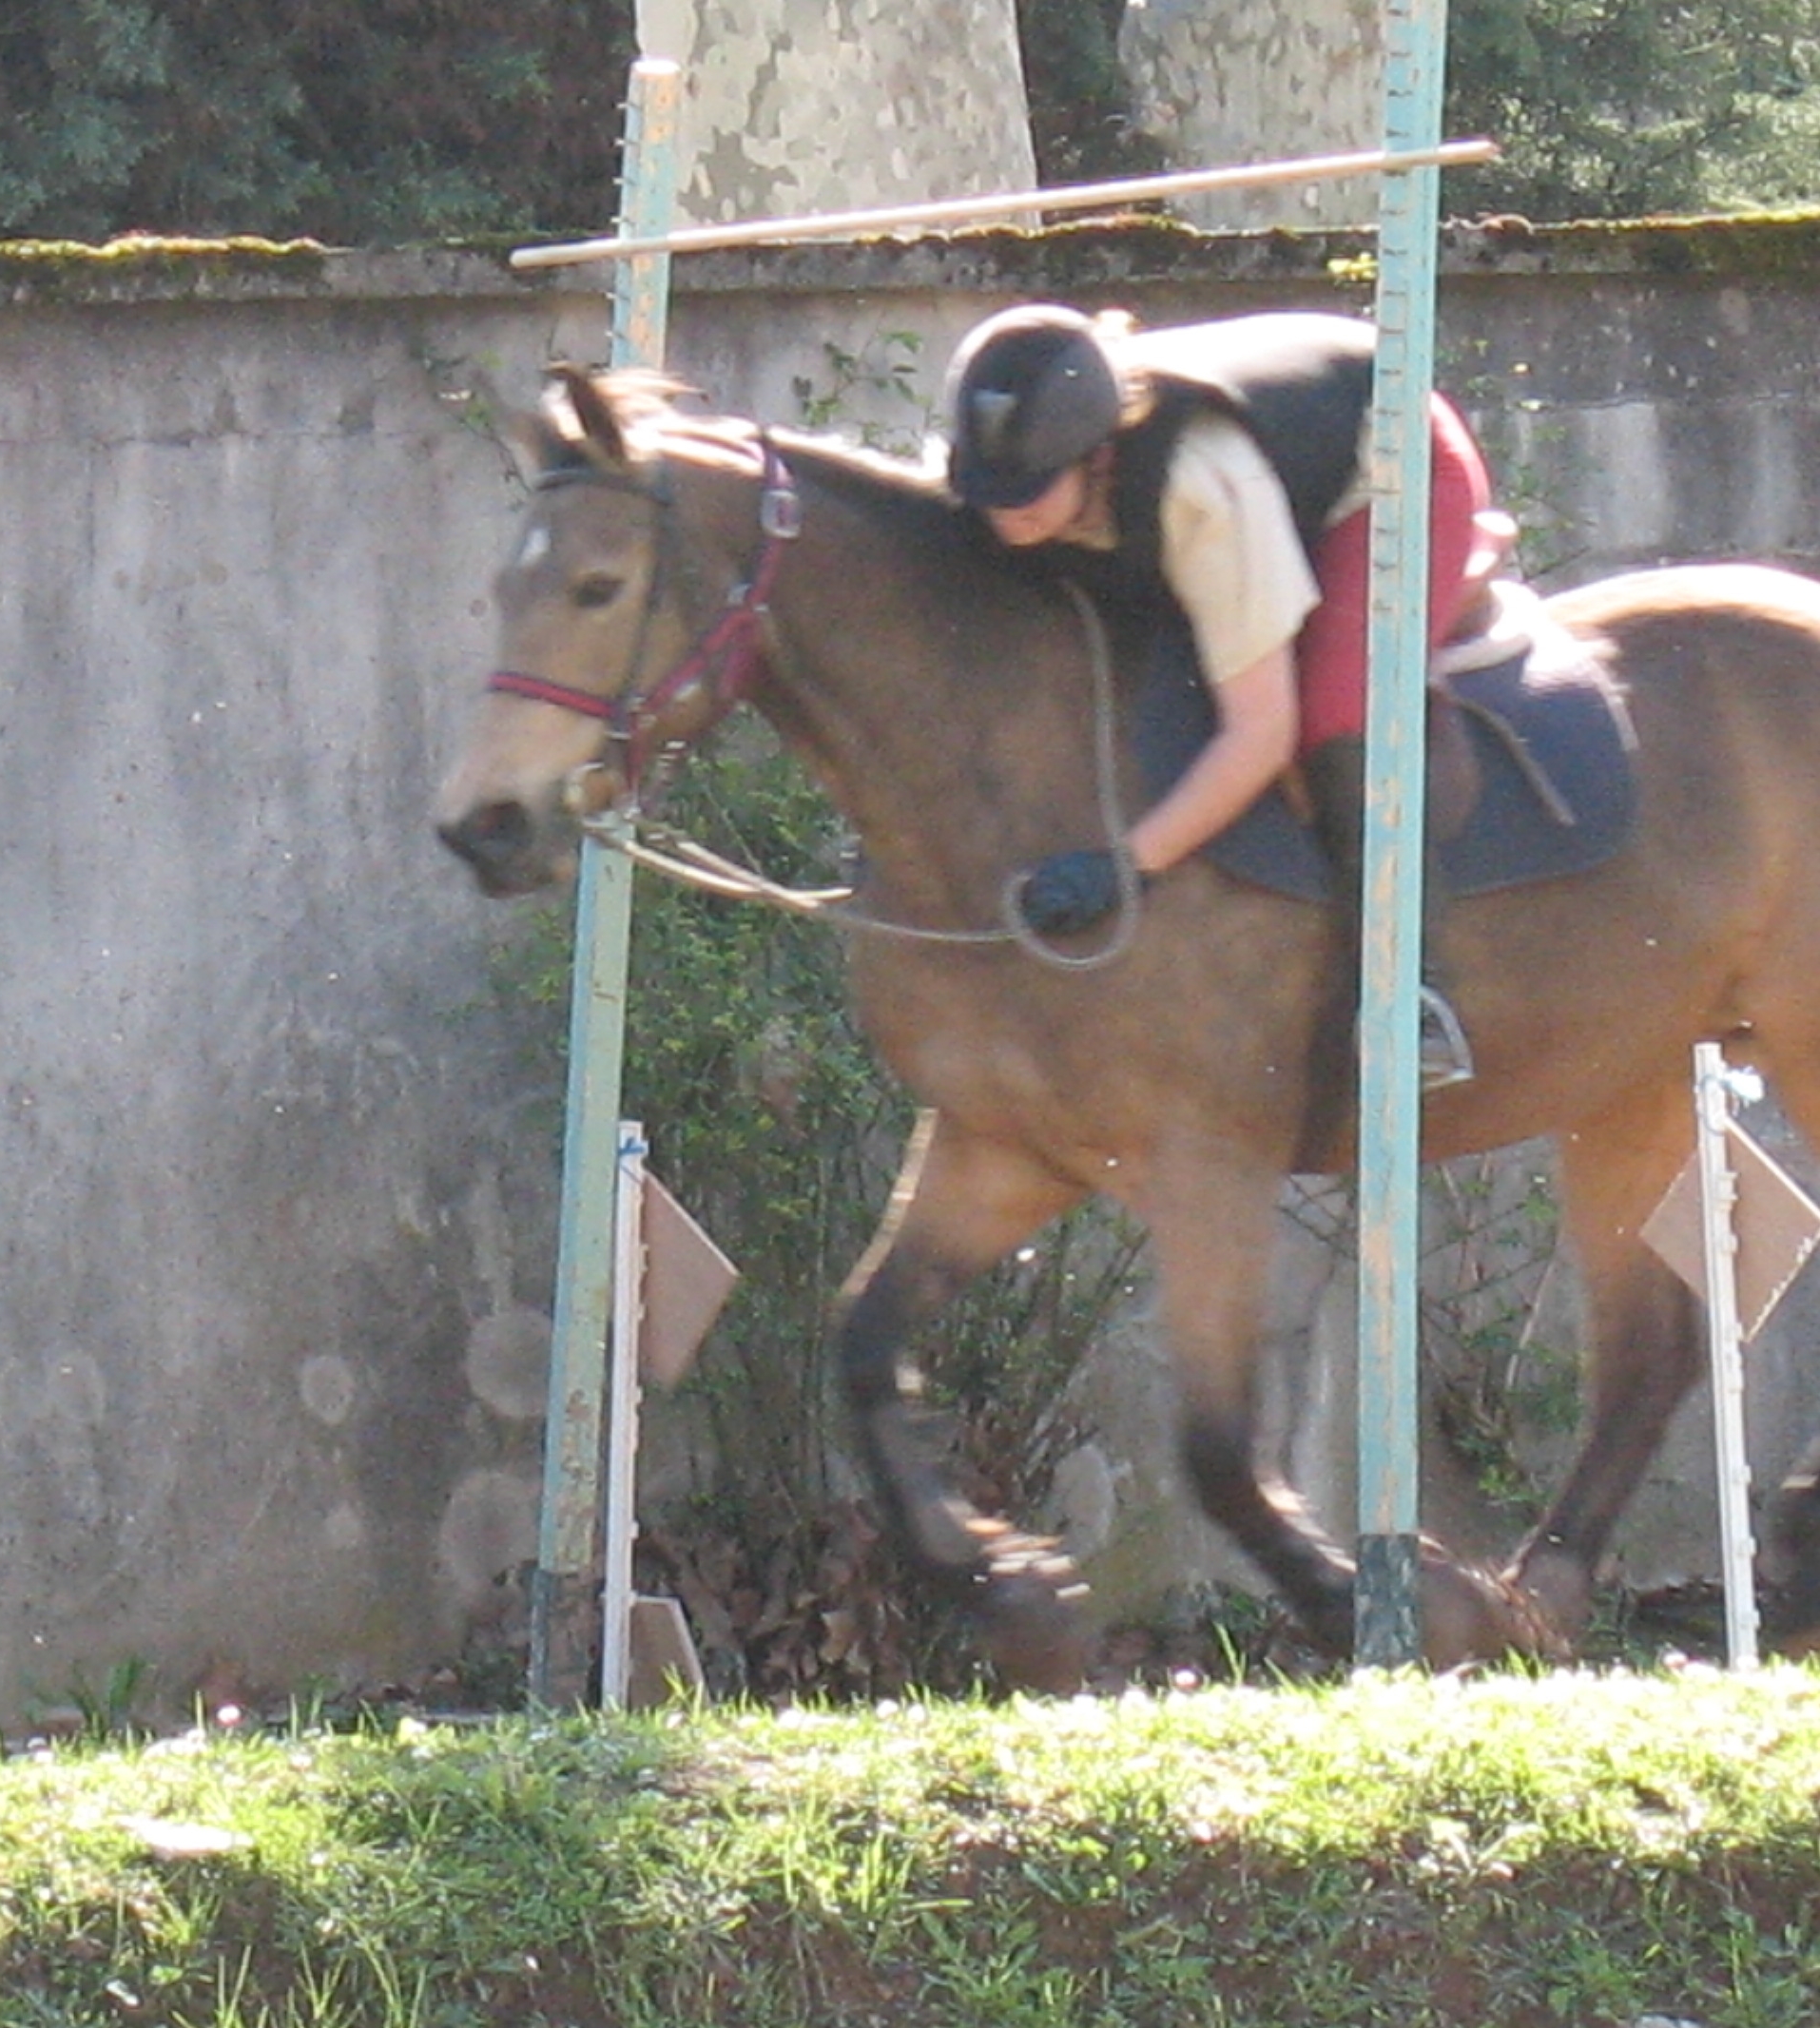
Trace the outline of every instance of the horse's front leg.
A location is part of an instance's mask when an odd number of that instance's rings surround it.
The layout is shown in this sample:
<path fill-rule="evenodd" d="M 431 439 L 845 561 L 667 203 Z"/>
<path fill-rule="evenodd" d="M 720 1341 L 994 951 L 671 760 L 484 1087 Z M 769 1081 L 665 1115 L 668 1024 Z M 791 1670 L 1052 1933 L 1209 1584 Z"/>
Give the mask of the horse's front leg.
<path fill-rule="evenodd" d="M 1063 1692 L 1078 1688 L 1085 1662 L 1084 1585 L 1057 1545 L 980 1513 L 955 1485 L 902 1348 L 911 1335 L 971 1281 L 1036 1229 L 1081 1200 L 1084 1190 L 1023 1150 L 970 1135 L 940 1114 L 930 1114 L 918 1128 L 880 1231 L 847 1283 L 839 1330 L 841 1370 L 866 1461 L 890 1523 L 917 1568 L 964 1603 L 993 1661 L 1019 1687 Z"/>
<path fill-rule="evenodd" d="M 1256 1454 L 1255 1382 L 1281 1179 L 1279 1168 L 1229 1149 L 1160 1167 L 1141 1207 L 1153 1242 L 1160 1287 L 1161 1322 L 1178 1385 L 1181 1453 L 1188 1477 L 1207 1516 L 1240 1547 L 1318 1645 L 1340 1656 L 1351 1651 L 1354 1566 L 1320 1526 L 1290 1485 L 1261 1476 Z"/>

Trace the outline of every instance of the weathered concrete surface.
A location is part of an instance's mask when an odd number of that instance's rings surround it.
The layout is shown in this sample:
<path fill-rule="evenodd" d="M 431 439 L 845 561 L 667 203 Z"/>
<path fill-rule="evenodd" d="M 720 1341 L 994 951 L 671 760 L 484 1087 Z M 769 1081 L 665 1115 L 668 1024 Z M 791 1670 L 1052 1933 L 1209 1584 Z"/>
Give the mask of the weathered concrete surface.
<path fill-rule="evenodd" d="M 6 316 L 0 420 L 9 494 L 0 607 L 8 687 L 0 749 L 0 907 L 10 958 L 0 984 L 7 1225 L 0 1329 L 0 1713 L 66 1690 L 77 1668 L 148 1657 L 173 1695 L 203 1673 L 251 1684 L 382 1675 L 458 1651 L 470 1625 L 510 1603 L 497 1579 L 520 1557 L 534 1499 L 541 1392 L 512 1362 L 498 1320 L 548 1303 L 552 1191 L 547 1124 L 488 992 L 486 957 L 508 926 L 449 879 L 423 815 L 468 675 L 487 656 L 487 583 L 513 502 L 499 452 L 439 401 L 429 361 L 474 341 L 399 309 L 290 303 L 283 307 L 96 309 Z M 493 334 L 514 377 L 534 378 L 548 320 Z"/>
<path fill-rule="evenodd" d="M 687 82 L 679 140 L 679 217 L 697 223 L 839 211 L 1034 187 L 1036 178 L 1013 0 L 921 0 L 910 7 L 876 0 L 641 0 L 638 27 L 645 54 L 679 60 Z"/>
<path fill-rule="evenodd" d="M 526 282 L 482 253 L 300 258 L 288 263 L 21 261 L 0 251 L 0 450 L 10 509 L 0 530 L 0 1188 L 10 1207 L 0 1296 L 0 1722 L 128 1656 L 150 1659 L 178 1709 L 194 1683 L 377 1679 L 448 1658 L 513 1608 L 509 1573 L 532 1552 L 559 1093 L 524 1068 L 523 1010 L 492 993 L 489 961 L 522 918 L 476 898 L 427 835 L 426 805 L 492 646 L 488 586 L 518 497 L 484 412 L 448 400 L 484 367 L 507 396 L 528 396 L 547 357 L 605 356 L 601 306 L 575 282 Z M 1772 242 L 1716 234 L 1454 234 L 1441 314 L 1449 378 L 1479 414 L 1542 557 L 1562 579 L 1676 554 L 1759 554 L 1820 567 L 1813 324 L 1820 285 L 1808 227 L 1791 221 Z M 1335 296 L 1324 263 L 1352 246 L 1343 236 L 1210 238 L 1152 230 L 964 239 L 677 262 L 673 358 L 724 406 L 792 422 L 808 399 L 891 435 L 920 420 L 953 338 L 979 314 L 1020 294 L 1130 302 L 1157 319 Z M 1221 1568 L 1169 1490 L 1168 1380 L 1141 1333 L 1108 1350 L 1104 1450 L 1070 1475 L 1080 1523 L 1144 1581 Z M 1344 1529 L 1350 1298 L 1328 1252 L 1285 1257 L 1276 1439 Z M 1712 1569 L 1705 1438 L 1693 1417 L 1628 1539 L 1633 1575 Z M 1753 1432 L 1766 1477 L 1814 1420 L 1810 1275 L 1753 1357 Z M 1455 1474 L 1445 1484 L 1449 1525 L 1501 1537 Z M 1550 1293 L 1538 1339 L 1571 1347 L 1574 1324 Z M 912 358 L 915 400 L 870 383 Z"/>

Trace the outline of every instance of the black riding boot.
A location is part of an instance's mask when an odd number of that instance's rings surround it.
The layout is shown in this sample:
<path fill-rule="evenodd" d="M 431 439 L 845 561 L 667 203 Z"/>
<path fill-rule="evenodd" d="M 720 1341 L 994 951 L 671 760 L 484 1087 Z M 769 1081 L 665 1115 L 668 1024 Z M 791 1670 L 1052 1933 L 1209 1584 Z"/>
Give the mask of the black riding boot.
<path fill-rule="evenodd" d="M 1334 876 L 1343 926 L 1345 958 L 1350 970 L 1355 1005 L 1363 926 L 1362 914 L 1365 768 L 1364 738 L 1344 736 L 1327 740 L 1303 759 L 1302 765 L 1313 806 L 1314 826 Z M 1448 896 L 1436 853 L 1430 848 L 1424 855 L 1420 1000 L 1419 1064 L 1423 1091 L 1434 1091 L 1474 1077 L 1472 1053 L 1461 1022 L 1440 980 L 1434 954 Z"/>

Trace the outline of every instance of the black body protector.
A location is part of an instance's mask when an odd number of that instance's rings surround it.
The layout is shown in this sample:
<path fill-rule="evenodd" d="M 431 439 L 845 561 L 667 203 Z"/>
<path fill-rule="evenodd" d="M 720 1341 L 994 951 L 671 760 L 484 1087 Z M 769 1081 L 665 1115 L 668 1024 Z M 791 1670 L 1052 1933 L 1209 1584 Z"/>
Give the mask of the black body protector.
<path fill-rule="evenodd" d="M 1171 461 L 1182 433 L 1196 416 L 1211 412 L 1229 415 L 1249 433 L 1284 487 L 1298 534 L 1310 559 L 1332 512 L 1358 478 L 1360 444 L 1371 398 L 1376 331 L 1360 320 L 1318 313 L 1263 314 L 1138 334 L 1120 347 L 1120 358 L 1150 377 L 1155 396 L 1148 415 L 1114 437 L 1112 507 L 1119 542 L 1113 551 L 1070 550 L 1068 572 L 1121 617 L 1172 615 L 1180 629 L 1188 625 L 1161 572 L 1160 506 Z"/>

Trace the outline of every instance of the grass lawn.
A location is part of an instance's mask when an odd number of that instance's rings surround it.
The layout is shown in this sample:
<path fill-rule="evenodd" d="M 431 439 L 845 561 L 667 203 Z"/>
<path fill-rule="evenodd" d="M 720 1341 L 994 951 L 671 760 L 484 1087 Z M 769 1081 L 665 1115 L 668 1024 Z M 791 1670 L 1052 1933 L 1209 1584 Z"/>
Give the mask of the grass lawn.
<path fill-rule="evenodd" d="M 1712 2028 L 1810 2028 L 1820 2018 L 1820 1673 L 1781 1666 L 1733 1679 L 1712 1671 L 1386 1680 L 1062 1703 L 942 1704 L 779 1715 L 713 1709 L 666 1719 L 513 1717 L 476 1726 L 197 1733 L 137 1745 L 48 1747 L 0 1763 L 0 2028 L 1632 2028 L 1650 2019 Z"/>

